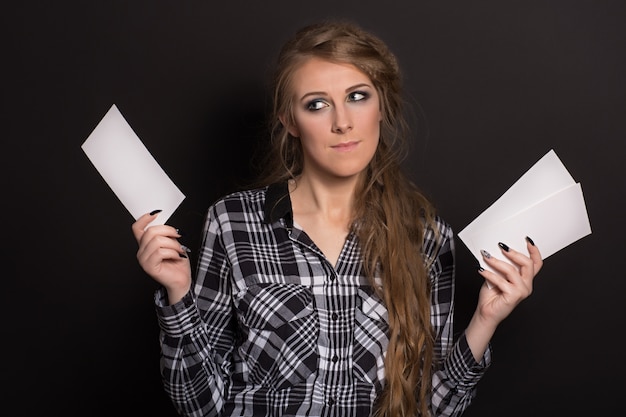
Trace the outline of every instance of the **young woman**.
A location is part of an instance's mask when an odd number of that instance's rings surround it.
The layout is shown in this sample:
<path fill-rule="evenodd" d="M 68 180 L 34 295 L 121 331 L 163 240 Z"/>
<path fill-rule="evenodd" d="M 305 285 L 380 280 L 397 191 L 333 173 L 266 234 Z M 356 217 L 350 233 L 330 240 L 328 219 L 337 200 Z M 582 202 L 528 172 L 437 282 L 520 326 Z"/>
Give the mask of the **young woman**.
<path fill-rule="evenodd" d="M 470 405 L 476 385 L 490 363 L 489 342 L 499 323 L 531 292 L 533 279 L 543 264 L 538 250 L 528 238 L 528 257 L 501 244 L 502 254 L 510 263 L 485 253 L 485 261 L 495 272 L 479 269 L 486 282 L 481 289 L 476 310 L 465 332 L 453 341 L 454 251 L 452 230 L 401 171 L 400 158 L 407 135 L 403 114 L 398 62 L 382 41 L 352 23 L 327 22 L 303 28 L 284 46 L 278 58 L 273 96 L 274 104 L 271 157 L 258 187 L 226 196 L 209 207 L 196 274 L 192 275 L 186 247 L 179 243 L 176 229 L 167 225 L 147 227 L 159 210 L 142 216 L 131 227 L 139 244 L 137 257 L 144 270 L 164 287 L 156 293 L 157 312 L 161 328 L 162 372 L 165 388 L 182 416 L 458 416 Z"/>

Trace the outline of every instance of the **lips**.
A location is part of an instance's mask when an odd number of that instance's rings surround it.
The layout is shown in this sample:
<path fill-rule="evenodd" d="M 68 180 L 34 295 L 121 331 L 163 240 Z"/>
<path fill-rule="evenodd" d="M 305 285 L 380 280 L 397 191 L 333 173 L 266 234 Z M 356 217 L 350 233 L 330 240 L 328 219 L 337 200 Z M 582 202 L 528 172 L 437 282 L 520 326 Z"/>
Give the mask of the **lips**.
<path fill-rule="evenodd" d="M 348 141 L 350 142 L 345 142 L 332 146 L 332 148 L 336 150 L 346 152 L 344 151 L 349 151 L 354 149 L 358 146 L 359 142 L 360 141 Z"/>

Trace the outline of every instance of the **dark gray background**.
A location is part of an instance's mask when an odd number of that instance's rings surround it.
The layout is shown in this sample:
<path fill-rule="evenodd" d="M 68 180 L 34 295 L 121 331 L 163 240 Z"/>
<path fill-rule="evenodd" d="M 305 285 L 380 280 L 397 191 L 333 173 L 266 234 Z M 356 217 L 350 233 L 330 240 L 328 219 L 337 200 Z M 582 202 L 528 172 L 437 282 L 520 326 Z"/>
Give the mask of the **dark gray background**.
<path fill-rule="evenodd" d="M 593 233 L 547 259 L 532 295 L 504 322 L 494 340 L 494 362 L 466 416 L 620 415 L 626 368 L 620 340 L 626 323 L 623 259 L 625 250 L 623 218 L 626 112 L 625 2 L 621 1 L 536 0 L 243 2 L 113 0 L 104 2 L 76 1 L 15 1 L 4 4 L 0 19 L 2 30 L 2 155 L 4 300 L 2 312 L 3 406 L 14 416 L 175 415 L 159 382 L 157 326 L 151 298 L 156 285 L 137 266 L 130 217 L 79 147 L 114 102 L 144 143 L 188 198 L 168 222 L 186 231 L 186 244 L 196 250 L 205 209 L 215 199 L 250 179 L 249 161 L 264 134 L 268 70 L 280 44 L 299 26 L 326 17 L 349 17 L 381 36 L 396 52 L 404 69 L 407 94 L 417 107 L 416 143 L 407 162 L 411 175 L 458 232 L 489 205 L 546 152 L 553 148 L 576 180 L 582 183 Z M 474 307 L 480 282 L 467 249 L 458 240 L 458 322 L 461 329 Z"/>

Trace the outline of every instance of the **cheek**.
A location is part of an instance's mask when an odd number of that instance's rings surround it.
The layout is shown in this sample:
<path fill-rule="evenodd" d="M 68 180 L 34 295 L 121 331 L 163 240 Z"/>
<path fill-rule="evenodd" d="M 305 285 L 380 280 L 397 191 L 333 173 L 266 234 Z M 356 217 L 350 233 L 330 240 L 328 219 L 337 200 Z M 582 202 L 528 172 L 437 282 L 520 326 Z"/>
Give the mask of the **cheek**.
<path fill-rule="evenodd" d="M 379 111 L 375 111 L 377 112 L 372 112 L 372 114 L 368 116 L 367 121 L 368 130 L 370 131 L 372 136 L 374 136 L 379 137 L 381 128 L 381 115 Z"/>
<path fill-rule="evenodd" d="M 328 124 L 329 123 L 323 115 L 319 114 L 313 115 L 303 115 L 295 118 L 295 122 L 290 131 L 293 136 L 300 137 L 314 138 L 329 129 Z M 293 135 L 292 131 L 297 134 L 298 135 Z"/>
<path fill-rule="evenodd" d="M 380 130 L 380 126 L 382 121 L 382 114 L 380 110 L 376 107 L 371 109 L 362 115 L 362 119 L 363 125 L 367 126 L 371 129 L 375 129 Z"/>

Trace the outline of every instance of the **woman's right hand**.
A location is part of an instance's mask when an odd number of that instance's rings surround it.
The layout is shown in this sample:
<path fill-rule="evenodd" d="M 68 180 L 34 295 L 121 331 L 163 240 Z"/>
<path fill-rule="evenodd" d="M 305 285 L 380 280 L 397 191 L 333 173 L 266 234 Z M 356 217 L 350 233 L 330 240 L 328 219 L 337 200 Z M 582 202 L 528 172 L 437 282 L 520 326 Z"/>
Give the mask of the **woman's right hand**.
<path fill-rule="evenodd" d="M 144 271 L 167 290 L 169 304 L 173 304 L 179 301 L 189 290 L 191 286 L 191 269 L 189 259 L 187 255 L 188 249 L 177 241 L 181 236 L 175 228 L 167 225 L 157 225 L 148 227 L 149 223 L 155 219 L 159 212 L 152 214 L 143 214 L 131 227 L 139 246 L 137 253 L 137 258 Z"/>

